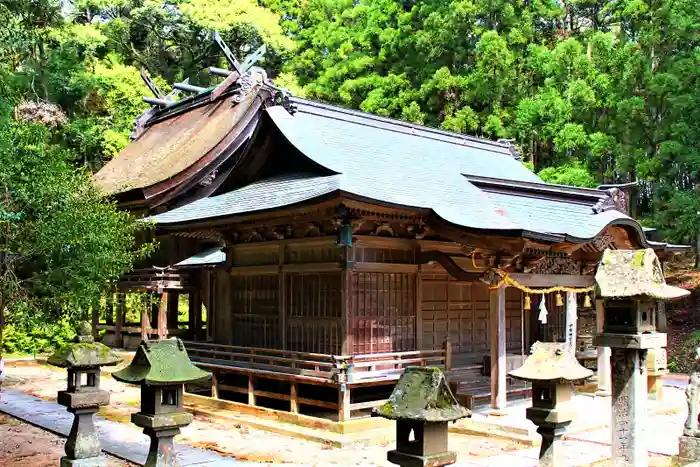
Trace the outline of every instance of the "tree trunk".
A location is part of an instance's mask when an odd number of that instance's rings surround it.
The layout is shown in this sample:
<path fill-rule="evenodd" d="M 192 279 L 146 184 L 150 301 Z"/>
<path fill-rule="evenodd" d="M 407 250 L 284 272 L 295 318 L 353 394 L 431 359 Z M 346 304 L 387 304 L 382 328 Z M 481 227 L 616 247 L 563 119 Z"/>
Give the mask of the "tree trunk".
<path fill-rule="evenodd" d="M 695 263 L 695 267 L 696 269 L 700 268 L 700 231 L 699 229 L 696 233 L 695 250 L 695 256 L 696 254 Z"/>

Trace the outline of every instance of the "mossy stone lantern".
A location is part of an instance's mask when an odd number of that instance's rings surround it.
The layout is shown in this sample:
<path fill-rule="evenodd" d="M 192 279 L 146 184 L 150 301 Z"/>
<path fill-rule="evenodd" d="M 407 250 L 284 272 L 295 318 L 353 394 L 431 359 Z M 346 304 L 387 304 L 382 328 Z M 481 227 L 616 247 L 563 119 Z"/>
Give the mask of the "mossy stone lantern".
<path fill-rule="evenodd" d="M 184 345 L 180 339 L 174 338 L 152 342 L 145 341 L 140 344 L 130 365 L 120 371 L 113 373 L 115 379 L 122 382 L 141 386 L 141 411 L 132 415 L 132 423 L 144 429 L 144 433 L 152 439 L 145 467 L 173 467 L 177 465 L 172 438 L 180 433 L 180 428 L 189 425 L 193 419 L 192 415 L 185 411 L 183 405 L 184 385 L 206 380 L 212 375 L 192 365 Z"/>
<path fill-rule="evenodd" d="M 405 467 L 438 467 L 456 463 L 456 453 L 448 451 L 448 422 L 471 416 L 471 411 L 459 405 L 447 384 L 443 372 L 437 367 L 407 367 L 398 382 L 388 401 L 380 407 L 374 409 L 373 414 L 396 421 L 396 449 L 389 452 L 387 457 L 390 462 Z"/>
<path fill-rule="evenodd" d="M 594 346 L 610 348 L 610 370 L 612 391 L 611 404 L 611 433 L 612 457 L 621 465 L 633 465 L 637 467 L 646 467 L 648 463 L 648 448 L 642 435 L 646 421 L 646 407 L 648 395 L 648 365 L 655 370 L 663 364 L 663 359 L 657 357 L 667 345 L 667 335 L 658 331 L 656 325 L 656 315 L 659 302 L 688 296 L 688 291 L 666 284 L 662 269 L 658 258 L 652 249 L 637 250 L 606 250 L 596 272 L 596 296 L 601 300 L 604 307 L 602 333 L 595 335 Z M 649 351 L 654 355 L 654 361 L 649 362 Z"/>
<path fill-rule="evenodd" d="M 77 328 L 77 335 L 74 342 L 63 346 L 47 359 L 47 364 L 67 369 L 67 389 L 58 392 L 58 403 L 67 407 L 68 411 L 74 414 L 73 424 L 65 446 L 66 455 L 60 459 L 60 467 L 75 466 L 95 467 L 107 465 L 101 454 L 100 442 L 94 426 L 93 416 L 101 406 L 109 405 L 110 393 L 100 389 L 100 367 L 116 365 L 122 360 L 103 344 L 94 342 L 90 324 L 82 321 Z"/>
<path fill-rule="evenodd" d="M 542 437 L 539 466 L 565 466 L 558 442 L 566 429 L 574 418 L 575 412 L 572 405 L 573 383 L 589 377 L 594 373 L 578 363 L 568 344 L 549 342 L 536 342 L 531 349 L 531 353 L 521 367 L 509 373 L 511 377 L 531 382 L 533 405 L 526 410 L 526 417 L 538 427 L 538 432 Z"/>

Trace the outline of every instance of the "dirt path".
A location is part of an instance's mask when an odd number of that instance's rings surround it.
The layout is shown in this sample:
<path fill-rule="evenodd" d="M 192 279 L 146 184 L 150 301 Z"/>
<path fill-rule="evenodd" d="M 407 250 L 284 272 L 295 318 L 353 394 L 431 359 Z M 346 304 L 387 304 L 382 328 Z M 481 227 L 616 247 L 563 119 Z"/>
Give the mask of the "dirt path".
<path fill-rule="evenodd" d="M 0 414 L 0 466 L 15 467 L 54 467 L 59 464 L 59 460 L 64 454 L 65 439 L 7 416 Z M 108 457 L 107 467 L 136 467 L 132 464 Z"/>
<path fill-rule="evenodd" d="M 265 463 L 291 463 L 309 466 L 391 466 L 386 460 L 386 453 L 390 448 L 388 443 L 358 444 L 342 448 L 337 448 L 288 436 L 276 434 L 237 424 L 227 424 L 218 420 L 197 416 L 194 422 L 186 428 L 176 440 L 190 445 L 204 448 L 234 458 Z M 48 400 L 55 400 L 57 391 L 65 387 L 65 372 L 52 367 L 31 362 L 6 364 L 5 370 L 8 380 L 2 385 Z M 523 448 L 520 444 L 510 441 L 484 437 L 450 434 L 450 448 L 458 452 L 459 462 L 493 456 Z M 109 377 L 102 377 L 102 387 L 112 393 L 111 405 L 101 411 L 101 415 L 114 421 L 129 423 L 130 414 L 138 410 L 140 392 L 138 388 L 126 386 Z M 58 448 L 56 460 L 59 456 L 62 448 Z M 21 464 L 4 464 L 0 461 L 0 466 Z M 33 462 L 30 467 L 40 467 Z"/>

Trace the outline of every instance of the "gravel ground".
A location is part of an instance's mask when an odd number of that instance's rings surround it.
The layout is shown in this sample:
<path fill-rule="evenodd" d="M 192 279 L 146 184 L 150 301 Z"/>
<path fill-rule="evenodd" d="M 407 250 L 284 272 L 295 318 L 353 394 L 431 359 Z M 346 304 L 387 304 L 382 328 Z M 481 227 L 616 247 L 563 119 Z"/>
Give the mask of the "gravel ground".
<path fill-rule="evenodd" d="M 64 454 L 65 439 L 2 414 L 0 414 L 0 466 L 25 467 L 54 467 L 59 464 L 59 460 Z M 136 467 L 131 464 L 108 456 L 107 461 L 107 467 Z"/>
<path fill-rule="evenodd" d="M 244 425 L 225 423 L 198 415 L 191 425 L 183 429 L 178 441 L 239 459 L 267 463 L 290 463 L 309 466 L 359 465 L 364 466 L 392 466 L 386 460 L 386 452 L 392 447 L 387 443 L 369 444 L 365 443 L 339 448 L 255 429 Z M 46 365 L 30 362 L 6 363 L 5 371 L 8 378 L 4 385 L 47 400 L 55 400 L 57 391 L 65 387 L 65 372 Z M 460 462 L 497 455 L 523 448 L 521 444 L 510 441 L 484 437 L 450 434 L 450 449 L 457 451 Z M 101 415 L 114 421 L 129 423 L 130 414 L 138 410 L 140 392 L 138 388 L 124 385 L 109 377 L 102 377 L 102 388 L 110 391 L 112 395 L 110 406 L 101 410 Z M 60 457 L 61 447 L 56 450 L 56 459 Z M 24 464 L 4 464 L 0 461 L 0 466 L 7 465 L 20 466 Z M 57 438 L 52 435 L 46 434 L 49 439 Z M 36 463 L 31 463 L 31 467 L 39 467 Z"/>

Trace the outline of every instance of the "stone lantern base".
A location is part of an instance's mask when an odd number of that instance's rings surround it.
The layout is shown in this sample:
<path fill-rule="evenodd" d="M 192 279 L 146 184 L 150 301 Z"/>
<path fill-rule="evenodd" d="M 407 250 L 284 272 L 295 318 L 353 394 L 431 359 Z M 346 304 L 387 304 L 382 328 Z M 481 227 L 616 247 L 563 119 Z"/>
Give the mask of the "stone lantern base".
<path fill-rule="evenodd" d="M 152 415 L 144 414 L 139 412 L 132 415 L 132 423 L 140 427 L 144 428 L 144 432 L 150 439 L 150 446 L 146 462 L 144 467 L 173 467 L 177 466 L 176 457 L 173 441 L 174 437 L 180 433 L 180 428 L 188 425 L 193 421 L 193 416 L 187 412 L 182 411 Z"/>
<path fill-rule="evenodd" d="M 457 458 L 456 453 L 451 451 L 422 456 L 414 455 L 397 451 L 398 450 L 392 450 L 387 453 L 387 460 L 402 467 L 438 467 L 450 465 L 456 463 Z"/>
<path fill-rule="evenodd" d="M 695 462 L 700 461 L 700 438 L 690 436 L 682 435 L 679 440 L 679 458 L 686 460 Z"/>
<path fill-rule="evenodd" d="M 69 412 L 74 414 L 73 424 L 65 445 L 66 455 L 60 459 L 60 467 L 106 467 L 106 460 L 101 454 L 100 442 L 94 426 L 94 421 L 93 417 L 100 407 L 109 403 L 110 392 L 99 390 L 92 390 L 84 392 L 59 391 L 57 400 L 59 404 L 66 406 Z"/>

